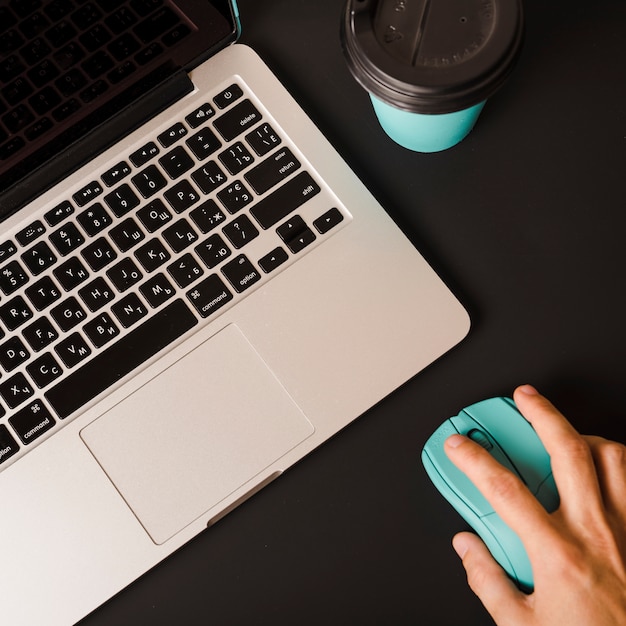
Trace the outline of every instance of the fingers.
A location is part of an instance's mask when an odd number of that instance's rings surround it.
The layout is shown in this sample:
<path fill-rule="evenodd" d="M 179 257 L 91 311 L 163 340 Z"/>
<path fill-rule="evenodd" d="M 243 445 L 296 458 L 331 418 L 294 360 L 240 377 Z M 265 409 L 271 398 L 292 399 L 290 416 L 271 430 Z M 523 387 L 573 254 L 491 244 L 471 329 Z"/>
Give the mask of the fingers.
<path fill-rule="evenodd" d="M 450 459 L 473 483 L 491 504 L 496 512 L 509 527 L 520 536 L 525 546 L 530 553 L 535 545 L 541 545 L 545 539 L 546 533 L 552 530 L 549 515 L 520 479 L 503 466 L 478 444 L 460 435 L 453 435 L 445 441 L 445 451 Z"/>
<path fill-rule="evenodd" d="M 467 574 L 468 583 L 473 592 L 477 595 L 487 610 L 498 624 L 511 623 L 529 623 L 526 614 L 528 610 L 526 595 L 519 591 L 503 570 L 493 558 L 484 543 L 475 534 L 464 532 L 456 535 L 453 539 L 453 547 L 461 559 Z"/>
<path fill-rule="evenodd" d="M 547 399 L 539 394 L 532 386 L 524 385 L 514 391 L 514 400 L 519 410 L 534 427 L 550 456 L 553 473 L 561 499 L 561 509 L 567 516 L 576 517 L 583 525 L 588 515 L 592 515 L 602 506 L 602 496 L 593 457 L 588 443 Z"/>

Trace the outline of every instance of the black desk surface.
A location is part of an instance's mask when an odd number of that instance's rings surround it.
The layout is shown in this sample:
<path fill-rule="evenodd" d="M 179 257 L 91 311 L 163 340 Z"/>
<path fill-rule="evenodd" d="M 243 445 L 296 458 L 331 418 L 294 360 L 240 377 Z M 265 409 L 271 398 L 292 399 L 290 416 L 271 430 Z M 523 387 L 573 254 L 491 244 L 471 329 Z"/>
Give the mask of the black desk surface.
<path fill-rule="evenodd" d="M 510 394 L 517 383 L 532 382 L 555 402 L 580 430 L 626 441 L 626 244 L 626 3 L 622 0 L 526 0 L 526 38 L 521 59 L 509 82 L 487 104 L 474 130 L 462 144 L 441 154 L 417 155 L 397 146 L 380 131 L 366 96 L 345 68 L 337 33 L 343 0 L 240 0 L 244 42 L 256 49 L 467 307 L 473 319 L 473 331 L 460 345 L 260 493 L 85 620 L 85 626 L 138 624 L 413 625 L 479 626 L 492 622 L 467 587 L 463 570 L 449 540 L 464 524 L 429 484 L 418 457 L 423 444 L 436 425 L 469 403 L 495 395 Z"/>

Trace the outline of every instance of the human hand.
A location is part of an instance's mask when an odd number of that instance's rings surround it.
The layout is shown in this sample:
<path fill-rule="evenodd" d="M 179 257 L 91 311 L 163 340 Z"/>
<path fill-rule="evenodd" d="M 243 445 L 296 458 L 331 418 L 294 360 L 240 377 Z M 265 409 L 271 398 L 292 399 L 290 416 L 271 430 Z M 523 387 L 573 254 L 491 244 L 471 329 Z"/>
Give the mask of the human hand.
<path fill-rule="evenodd" d="M 514 399 L 519 410 L 534 427 L 550 456 L 553 473 L 560 497 L 560 507 L 549 515 L 519 479 L 501 465 L 479 445 L 460 435 L 453 435 L 446 441 L 445 449 L 449 459 L 471 479 L 505 522 L 518 534 L 526 549 L 533 569 L 534 593 L 527 595 L 519 590 L 493 558 L 482 540 L 471 532 L 461 532 L 454 537 L 453 545 L 463 562 L 470 586 L 499 626 L 624 626 L 626 622 L 626 446 L 598 437 L 580 435 L 551 403 L 532 387 L 525 385 L 515 390 Z"/>

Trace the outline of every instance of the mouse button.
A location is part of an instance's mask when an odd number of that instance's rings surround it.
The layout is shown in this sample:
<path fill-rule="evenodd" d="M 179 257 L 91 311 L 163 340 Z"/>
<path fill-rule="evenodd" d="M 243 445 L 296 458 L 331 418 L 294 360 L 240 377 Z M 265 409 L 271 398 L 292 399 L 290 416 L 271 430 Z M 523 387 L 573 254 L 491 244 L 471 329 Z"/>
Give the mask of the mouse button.
<path fill-rule="evenodd" d="M 466 436 L 477 443 L 486 450 L 489 451 L 494 447 L 490 440 L 488 436 L 482 431 L 478 429 L 471 429 Z"/>
<path fill-rule="evenodd" d="M 548 477 L 541 483 L 536 492 L 535 496 L 539 502 L 543 505 L 547 512 L 551 513 L 559 507 L 560 503 L 560 499 L 553 475 L 550 473 Z"/>

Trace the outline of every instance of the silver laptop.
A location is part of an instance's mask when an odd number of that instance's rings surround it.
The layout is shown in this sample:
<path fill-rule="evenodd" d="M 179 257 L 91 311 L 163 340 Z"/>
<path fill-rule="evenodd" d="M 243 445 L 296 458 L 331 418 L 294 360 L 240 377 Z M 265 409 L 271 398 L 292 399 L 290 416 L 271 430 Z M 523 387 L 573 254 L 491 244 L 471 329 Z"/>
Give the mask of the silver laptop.
<path fill-rule="evenodd" d="M 251 48 L 236 43 L 238 17 L 234 3 L 133 0 L 14 2 L 0 4 L 4 58 L 0 73 L 0 208 L 3 213 L 0 242 L 0 457 L 2 622 L 13 625 L 72 625 L 223 516 L 459 342 L 470 326 L 464 309 Z"/>

